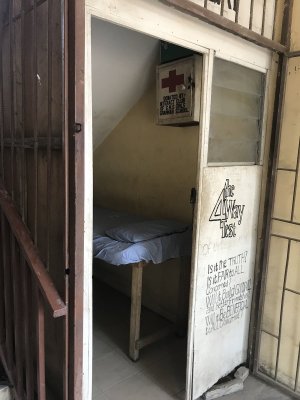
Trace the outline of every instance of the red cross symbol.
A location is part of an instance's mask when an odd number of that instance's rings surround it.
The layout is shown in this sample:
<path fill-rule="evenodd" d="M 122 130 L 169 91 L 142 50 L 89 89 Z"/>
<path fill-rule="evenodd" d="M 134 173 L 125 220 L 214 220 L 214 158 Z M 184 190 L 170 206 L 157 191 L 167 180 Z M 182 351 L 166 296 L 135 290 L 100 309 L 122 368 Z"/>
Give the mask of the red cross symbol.
<path fill-rule="evenodd" d="M 162 88 L 169 88 L 169 93 L 177 91 L 176 90 L 176 86 L 182 84 L 184 84 L 184 74 L 176 75 L 176 70 L 173 70 L 169 72 L 169 77 L 167 78 L 162 79 Z"/>

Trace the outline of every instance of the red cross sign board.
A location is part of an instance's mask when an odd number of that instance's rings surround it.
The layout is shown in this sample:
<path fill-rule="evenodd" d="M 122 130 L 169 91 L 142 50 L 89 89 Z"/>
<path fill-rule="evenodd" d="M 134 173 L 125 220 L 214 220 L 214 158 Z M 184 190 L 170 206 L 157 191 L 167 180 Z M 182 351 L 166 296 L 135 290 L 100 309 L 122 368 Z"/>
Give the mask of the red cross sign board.
<path fill-rule="evenodd" d="M 201 81 L 202 65 L 202 57 L 198 55 L 182 59 L 162 65 L 157 67 L 157 123 L 161 125 L 189 125 L 198 123 L 200 114 Z"/>

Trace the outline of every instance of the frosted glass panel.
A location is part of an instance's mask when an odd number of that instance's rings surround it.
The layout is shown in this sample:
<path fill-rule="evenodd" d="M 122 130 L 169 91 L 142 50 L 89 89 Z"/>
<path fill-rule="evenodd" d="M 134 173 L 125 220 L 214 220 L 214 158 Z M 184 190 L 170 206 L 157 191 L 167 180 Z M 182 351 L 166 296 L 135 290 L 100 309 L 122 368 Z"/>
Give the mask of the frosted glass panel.
<path fill-rule="evenodd" d="M 213 78 L 211 112 L 210 131 L 208 154 L 208 163 L 257 163 L 259 155 L 261 136 L 261 123 L 264 85 L 264 74 L 224 60 L 216 59 L 215 61 Z"/>

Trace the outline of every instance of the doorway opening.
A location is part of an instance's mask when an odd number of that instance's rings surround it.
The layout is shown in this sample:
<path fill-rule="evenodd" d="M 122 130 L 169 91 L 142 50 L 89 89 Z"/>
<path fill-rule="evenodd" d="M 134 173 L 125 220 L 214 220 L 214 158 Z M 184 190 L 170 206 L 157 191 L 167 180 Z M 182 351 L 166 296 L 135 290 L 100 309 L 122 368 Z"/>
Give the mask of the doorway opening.
<path fill-rule="evenodd" d="M 180 58 L 193 57 L 194 52 L 92 17 L 91 57 L 92 61 L 93 157 L 94 218 L 93 235 L 93 399 L 139 399 L 144 398 L 185 399 L 189 281 L 192 248 L 194 196 L 197 178 L 198 158 L 199 124 L 188 126 L 170 126 L 158 125 L 156 119 L 156 68 L 158 64 Z"/>

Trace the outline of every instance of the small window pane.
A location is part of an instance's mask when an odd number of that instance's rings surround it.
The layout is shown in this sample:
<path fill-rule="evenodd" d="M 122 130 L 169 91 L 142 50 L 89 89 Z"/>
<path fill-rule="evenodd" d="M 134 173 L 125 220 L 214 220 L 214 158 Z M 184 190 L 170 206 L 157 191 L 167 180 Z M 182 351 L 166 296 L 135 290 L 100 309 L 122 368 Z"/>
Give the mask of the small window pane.
<path fill-rule="evenodd" d="M 210 134 L 209 140 L 208 159 L 208 163 L 257 163 L 260 146 L 261 136 L 261 127 L 262 105 L 264 85 L 264 74 L 227 61 L 216 59 L 214 67 L 211 109 Z"/>

